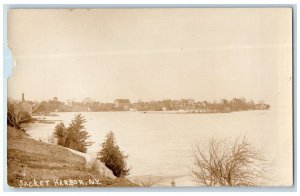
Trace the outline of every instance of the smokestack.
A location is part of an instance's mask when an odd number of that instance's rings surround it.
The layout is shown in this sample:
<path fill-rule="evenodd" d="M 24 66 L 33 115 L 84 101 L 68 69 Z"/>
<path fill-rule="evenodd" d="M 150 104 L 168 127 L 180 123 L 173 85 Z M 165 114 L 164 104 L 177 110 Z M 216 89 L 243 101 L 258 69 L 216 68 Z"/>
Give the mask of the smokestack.
<path fill-rule="evenodd" d="M 22 102 L 26 101 L 25 100 L 24 93 L 22 93 Z"/>

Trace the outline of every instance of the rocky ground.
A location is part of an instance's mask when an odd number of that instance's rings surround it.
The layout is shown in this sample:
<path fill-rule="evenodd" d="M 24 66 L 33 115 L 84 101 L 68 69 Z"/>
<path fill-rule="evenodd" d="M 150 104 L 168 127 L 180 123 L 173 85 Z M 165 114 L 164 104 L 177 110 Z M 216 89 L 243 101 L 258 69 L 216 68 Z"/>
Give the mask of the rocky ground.
<path fill-rule="evenodd" d="M 90 186 L 105 187 L 126 187 L 137 186 L 126 179 L 115 178 L 115 179 L 105 177 L 99 174 L 92 168 L 86 167 L 86 161 L 84 157 L 80 156 L 61 146 L 55 145 L 32 139 L 21 130 L 10 127 L 8 127 L 7 134 L 7 175 L 8 185 L 12 187 L 30 187 L 34 188 L 49 187 L 86 187 Z"/>

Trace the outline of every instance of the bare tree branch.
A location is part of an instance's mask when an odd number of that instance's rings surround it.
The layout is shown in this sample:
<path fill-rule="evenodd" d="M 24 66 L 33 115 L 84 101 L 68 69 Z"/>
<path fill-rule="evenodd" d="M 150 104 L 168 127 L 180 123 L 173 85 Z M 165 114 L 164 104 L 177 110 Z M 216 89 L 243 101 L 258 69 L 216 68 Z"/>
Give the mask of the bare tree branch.
<path fill-rule="evenodd" d="M 247 141 L 245 137 L 242 139 L 237 139 L 232 143 L 228 142 L 224 140 L 219 141 L 211 140 L 208 143 L 208 147 L 200 147 L 200 145 L 195 146 L 194 151 L 194 164 L 195 168 L 192 172 L 193 179 L 198 183 L 207 186 L 258 186 L 262 184 L 267 179 L 265 176 L 265 160 L 258 151 L 255 150 Z"/>

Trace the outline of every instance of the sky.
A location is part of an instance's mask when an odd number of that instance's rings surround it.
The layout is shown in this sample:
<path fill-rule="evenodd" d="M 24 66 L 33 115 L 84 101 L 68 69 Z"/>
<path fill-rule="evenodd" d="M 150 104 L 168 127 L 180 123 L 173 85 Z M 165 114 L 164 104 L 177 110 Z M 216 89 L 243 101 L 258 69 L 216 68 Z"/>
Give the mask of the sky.
<path fill-rule="evenodd" d="M 81 100 L 87 97 L 103 102 L 111 102 L 118 98 L 127 98 L 132 101 L 191 98 L 197 100 L 217 101 L 224 98 L 244 97 L 256 101 L 263 100 L 268 103 L 275 105 L 291 98 L 292 36 L 292 10 L 287 8 L 254 8 L 219 8 L 191 8 L 179 9 L 95 9 L 49 10 L 18 9 L 9 11 L 8 20 L 8 43 L 13 55 L 15 63 L 11 76 L 8 81 L 8 96 L 19 100 L 23 92 L 27 100 L 48 100 L 55 97 L 63 101 L 70 99 Z"/>

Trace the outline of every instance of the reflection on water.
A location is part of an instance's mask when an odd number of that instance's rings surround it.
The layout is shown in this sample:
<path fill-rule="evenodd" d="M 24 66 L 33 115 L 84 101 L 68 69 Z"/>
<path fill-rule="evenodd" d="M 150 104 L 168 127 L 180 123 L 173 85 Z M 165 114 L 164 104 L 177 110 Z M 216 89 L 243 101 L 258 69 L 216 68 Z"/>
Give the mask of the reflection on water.
<path fill-rule="evenodd" d="M 246 136 L 249 142 L 264 154 L 270 162 L 271 175 L 274 180 L 273 185 L 290 185 L 291 181 L 292 170 L 291 163 L 292 159 L 291 148 L 291 138 L 283 141 L 280 136 L 285 132 L 291 132 L 291 130 L 281 130 L 277 124 L 277 116 L 275 112 L 269 111 L 249 111 L 247 112 L 224 113 L 212 114 L 177 114 L 155 113 L 125 112 L 81 112 L 87 121 L 86 128 L 91 135 L 90 140 L 95 143 L 88 149 L 88 153 L 94 154 L 100 150 L 100 145 L 103 141 L 108 131 L 112 130 L 115 134 L 117 143 L 124 152 L 129 155 L 127 162 L 128 166 L 132 168 L 130 177 L 150 175 L 153 176 L 167 176 L 176 180 L 176 186 L 193 185 L 194 183 L 189 176 L 193 165 L 192 146 L 197 143 L 204 144 L 211 138 L 220 139 L 242 137 Z M 53 124 L 43 124 L 41 123 L 31 124 L 27 127 L 29 135 L 36 138 L 47 141 L 51 136 L 55 126 L 60 121 L 57 121 Z M 48 116 L 47 119 L 52 120 L 61 120 L 68 126 L 75 113 L 58 113 L 58 116 Z"/>

